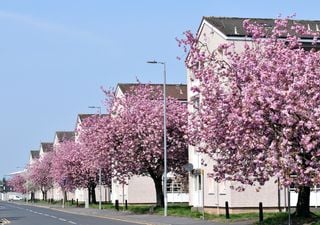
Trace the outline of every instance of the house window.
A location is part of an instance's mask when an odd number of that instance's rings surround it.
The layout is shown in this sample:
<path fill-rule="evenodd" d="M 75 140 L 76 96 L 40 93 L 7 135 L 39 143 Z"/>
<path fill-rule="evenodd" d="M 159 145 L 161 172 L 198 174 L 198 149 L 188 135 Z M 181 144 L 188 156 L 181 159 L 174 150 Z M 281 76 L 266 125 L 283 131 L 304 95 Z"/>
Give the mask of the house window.
<path fill-rule="evenodd" d="M 227 193 L 226 194 L 227 186 L 226 181 L 222 181 L 224 182 L 219 183 L 219 194 L 222 195 L 226 195 Z"/>
<path fill-rule="evenodd" d="M 195 191 L 200 191 L 202 187 L 201 181 L 202 183 L 201 176 L 202 175 L 196 175 L 194 178 L 194 185 L 195 183 L 194 187 Z"/>
<path fill-rule="evenodd" d="M 200 100 L 199 96 L 194 96 L 192 99 L 192 108 L 193 106 L 192 110 L 193 112 L 197 112 L 199 110 L 200 104 Z"/>
<path fill-rule="evenodd" d="M 214 178 L 210 177 L 208 177 L 208 194 L 214 194 L 215 193 L 215 189 L 216 183 L 214 180 Z"/>
<path fill-rule="evenodd" d="M 167 181 L 167 192 L 170 193 L 188 193 L 188 181 L 186 180 L 178 180 L 173 178 L 169 178 Z"/>

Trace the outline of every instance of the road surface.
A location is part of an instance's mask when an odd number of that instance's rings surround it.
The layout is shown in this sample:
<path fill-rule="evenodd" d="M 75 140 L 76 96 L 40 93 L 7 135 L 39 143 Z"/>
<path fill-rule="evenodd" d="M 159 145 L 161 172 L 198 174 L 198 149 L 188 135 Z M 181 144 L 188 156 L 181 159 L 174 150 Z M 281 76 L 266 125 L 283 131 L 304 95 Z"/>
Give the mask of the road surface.
<path fill-rule="evenodd" d="M 88 216 L 78 215 L 62 212 L 55 210 L 44 208 L 35 207 L 26 205 L 19 205 L 12 203 L 4 202 L 0 202 L 0 218 L 3 222 L 1 224 L 24 225 L 135 225 L 138 223 L 134 223 L 116 220 L 107 219 Z"/>

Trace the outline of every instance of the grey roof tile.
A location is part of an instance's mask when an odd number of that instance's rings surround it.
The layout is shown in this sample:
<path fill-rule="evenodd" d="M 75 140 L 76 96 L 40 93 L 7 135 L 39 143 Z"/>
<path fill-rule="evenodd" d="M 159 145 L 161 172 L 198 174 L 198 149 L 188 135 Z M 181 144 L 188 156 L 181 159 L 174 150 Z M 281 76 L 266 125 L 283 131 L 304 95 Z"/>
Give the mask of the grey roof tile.
<path fill-rule="evenodd" d="M 183 84 L 166 84 L 166 88 L 167 96 L 178 99 L 178 100 L 183 101 L 187 101 L 187 85 Z M 137 83 L 119 83 L 118 85 L 122 92 L 125 93 L 129 91 L 136 86 L 140 85 L 142 84 Z M 163 84 L 148 84 L 149 85 L 161 88 L 163 87 Z M 145 84 L 143 84 L 141 85 L 147 85 Z"/>
<path fill-rule="evenodd" d="M 243 21 L 247 19 L 251 19 L 249 20 L 268 27 L 273 27 L 274 25 L 274 19 L 266 18 L 249 18 L 227 17 L 223 17 L 205 16 L 207 17 L 203 17 L 203 19 L 223 33 L 225 35 L 231 37 L 231 36 L 236 37 L 244 37 L 246 34 L 243 28 Z M 310 28 L 313 31 L 318 31 L 320 27 L 320 20 L 289 20 L 289 26 L 293 24 L 294 21 L 303 25 Z M 310 37 L 306 37 L 304 38 L 308 38 Z"/>
<path fill-rule="evenodd" d="M 58 142 L 62 142 L 66 140 L 69 141 L 74 141 L 75 139 L 75 132 L 73 131 L 57 131 L 56 133 L 58 140 Z"/>
<path fill-rule="evenodd" d="M 49 142 L 43 142 L 40 144 L 43 150 L 43 152 L 49 152 L 53 150 L 53 143 Z"/>
<path fill-rule="evenodd" d="M 38 150 L 31 150 L 30 153 L 32 159 L 38 159 L 40 155 L 40 151 Z"/>

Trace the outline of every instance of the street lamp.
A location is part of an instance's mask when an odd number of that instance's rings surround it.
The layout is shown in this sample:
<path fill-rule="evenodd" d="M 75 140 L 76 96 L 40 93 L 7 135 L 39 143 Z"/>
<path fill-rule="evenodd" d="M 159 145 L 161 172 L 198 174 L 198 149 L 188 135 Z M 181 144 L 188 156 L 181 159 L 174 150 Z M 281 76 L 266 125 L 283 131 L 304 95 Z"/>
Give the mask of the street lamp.
<path fill-rule="evenodd" d="M 103 209 L 102 208 L 102 180 L 101 167 L 99 167 L 99 210 Z M 101 107 L 99 106 L 89 106 L 88 108 L 94 109 L 98 109 L 99 111 L 99 118 L 101 115 Z"/>
<path fill-rule="evenodd" d="M 164 78 L 163 85 L 163 125 L 164 133 L 163 137 L 164 147 L 164 181 L 163 185 L 164 201 L 164 216 L 167 216 L 167 144 L 166 135 L 167 131 L 166 126 L 166 64 L 165 62 L 153 61 L 147 61 L 147 63 L 154 64 L 162 64 L 163 66 L 163 80 Z"/>

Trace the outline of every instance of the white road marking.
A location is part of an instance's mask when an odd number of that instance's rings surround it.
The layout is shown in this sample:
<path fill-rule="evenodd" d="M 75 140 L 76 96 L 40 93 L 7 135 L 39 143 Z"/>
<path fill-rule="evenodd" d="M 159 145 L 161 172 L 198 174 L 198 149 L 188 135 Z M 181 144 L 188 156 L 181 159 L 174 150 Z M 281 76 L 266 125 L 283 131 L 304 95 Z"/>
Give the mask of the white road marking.
<path fill-rule="evenodd" d="M 2 224 L 9 224 L 11 222 L 5 218 L 1 219 L 3 220 L 0 220 Z"/>
<path fill-rule="evenodd" d="M 55 216 L 44 213 L 39 212 L 31 210 L 31 209 L 24 208 L 20 207 L 13 206 L 11 207 L 15 208 L 28 211 L 28 212 L 36 214 L 45 216 L 50 217 L 54 219 L 57 219 L 61 221 L 76 225 L 78 223 L 69 220 L 69 221 L 63 218 L 59 218 Z M 4 224 L 8 224 L 11 222 L 5 218 L 1 218 L 3 219 L 0 219 L 0 223 Z M 5 209 L 5 207 L 4 206 L 0 206 L 0 209 Z"/>

